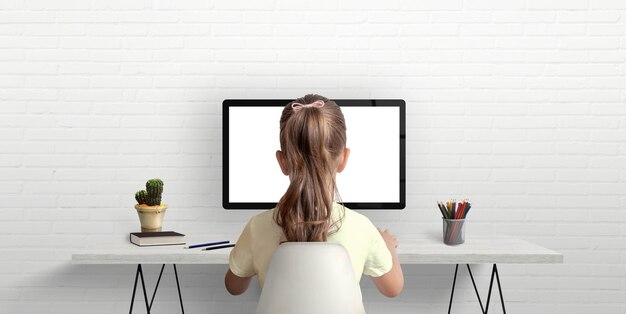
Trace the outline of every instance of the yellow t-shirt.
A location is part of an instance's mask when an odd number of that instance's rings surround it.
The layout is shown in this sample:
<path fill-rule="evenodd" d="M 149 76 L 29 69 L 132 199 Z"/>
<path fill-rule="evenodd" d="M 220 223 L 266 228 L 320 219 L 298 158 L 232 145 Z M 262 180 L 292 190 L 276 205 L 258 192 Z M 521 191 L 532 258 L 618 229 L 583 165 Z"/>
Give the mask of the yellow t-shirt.
<path fill-rule="evenodd" d="M 380 233 L 367 217 L 341 205 L 334 203 L 331 218 L 333 222 L 343 217 L 339 230 L 329 235 L 327 241 L 341 244 L 345 247 L 351 260 L 356 281 L 360 282 L 361 275 L 365 274 L 374 277 L 381 276 L 392 269 L 392 257 Z M 257 274 L 260 286 L 263 287 L 264 282 L 271 258 L 280 243 L 283 234 L 282 229 L 278 226 L 273 218 L 275 208 L 252 217 L 243 230 L 235 246 L 230 254 L 229 263 L 230 270 L 239 277 L 249 277 Z"/>

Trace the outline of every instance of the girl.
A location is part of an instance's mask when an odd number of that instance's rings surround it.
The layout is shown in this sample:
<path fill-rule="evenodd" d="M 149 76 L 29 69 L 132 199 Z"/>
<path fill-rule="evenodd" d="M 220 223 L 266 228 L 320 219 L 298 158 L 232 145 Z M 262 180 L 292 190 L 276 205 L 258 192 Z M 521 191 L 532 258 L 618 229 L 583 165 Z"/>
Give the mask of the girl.
<path fill-rule="evenodd" d="M 252 217 L 243 230 L 229 257 L 229 268 L 225 277 L 225 287 L 232 295 L 239 295 L 246 291 L 254 275 L 258 276 L 259 285 L 263 287 L 266 273 L 273 253 L 281 242 L 307 242 L 322 241 L 340 243 L 346 248 L 351 260 L 357 284 L 363 274 L 370 276 L 378 290 L 387 297 L 395 297 L 402 291 L 404 279 L 396 252 L 398 241 L 390 232 L 378 229 L 364 216 L 334 202 L 337 192 L 335 176 L 346 167 L 350 151 L 346 146 L 346 128 L 343 115 L 337 103 L 322 96 L 311 94 L 291 102 L 283 109 L 280 121 L 280 150 L 275 154 L 284 175 L 289 176 L 290 185 L 275 208 Z"/>

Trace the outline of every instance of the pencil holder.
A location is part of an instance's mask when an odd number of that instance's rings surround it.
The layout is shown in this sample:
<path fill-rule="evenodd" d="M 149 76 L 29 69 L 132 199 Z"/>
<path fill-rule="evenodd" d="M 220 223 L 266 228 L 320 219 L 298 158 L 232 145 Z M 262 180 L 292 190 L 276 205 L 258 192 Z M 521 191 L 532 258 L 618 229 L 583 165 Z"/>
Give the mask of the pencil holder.
<path fill-rule="evenodd" d="M 465 219 L 447 219 L 443 218 L 443 242 L 447 245 L 458 245 L 464 243 L 465 237 Z"/>

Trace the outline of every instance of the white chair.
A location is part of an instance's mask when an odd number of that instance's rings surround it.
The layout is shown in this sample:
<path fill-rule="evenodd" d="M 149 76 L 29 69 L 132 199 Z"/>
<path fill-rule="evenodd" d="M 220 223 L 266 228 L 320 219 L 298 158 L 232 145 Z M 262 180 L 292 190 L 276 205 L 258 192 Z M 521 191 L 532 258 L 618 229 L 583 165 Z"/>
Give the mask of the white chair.
<path fill-rule="evenodd" d="M 351 262 L 348 253 L 342 245 L 334 243 L 320 242 L 290 242 L 281 244 L 272 256 L 268 271 L 257 307 L 257 314 L 364 314 L 364 310 L 360 288 L 355 278 Z"/>

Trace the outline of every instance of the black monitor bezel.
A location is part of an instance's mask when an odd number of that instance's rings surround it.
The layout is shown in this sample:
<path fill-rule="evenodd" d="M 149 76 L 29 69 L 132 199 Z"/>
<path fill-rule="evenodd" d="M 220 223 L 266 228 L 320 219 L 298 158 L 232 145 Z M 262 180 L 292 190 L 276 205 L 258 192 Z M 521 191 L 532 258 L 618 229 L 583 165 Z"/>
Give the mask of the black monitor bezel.
<path fill-rule="evenodd" d="M 353 209 L 381 210 L 398 209 L 404 209 L 406 205 L 406 106 L 405 100 L 399 99 L 333 99 L 340 107 L 357 106 L 362 107 L 366 106 L 395 107 L 399 107 L 399 138 L 400 158 L 399 169 L 400 176 L 399 202 L 381 202 L 377 203 L 367 202 L 348 202 L 342 203 L 347 207 Z M 222 184 L 222 205 L 224 209 L 270 209 L 275 207 L 277 203 L 261 202 L 263 203 L 241 202 L 230 202 L 229 197 L 229 107 L 257 107 L 270 106 L 283 107 L 294 100 L 286 99 L 225 99 L 222 104 Z M 279 118 L 277 117 L 277 127 Z"/>

